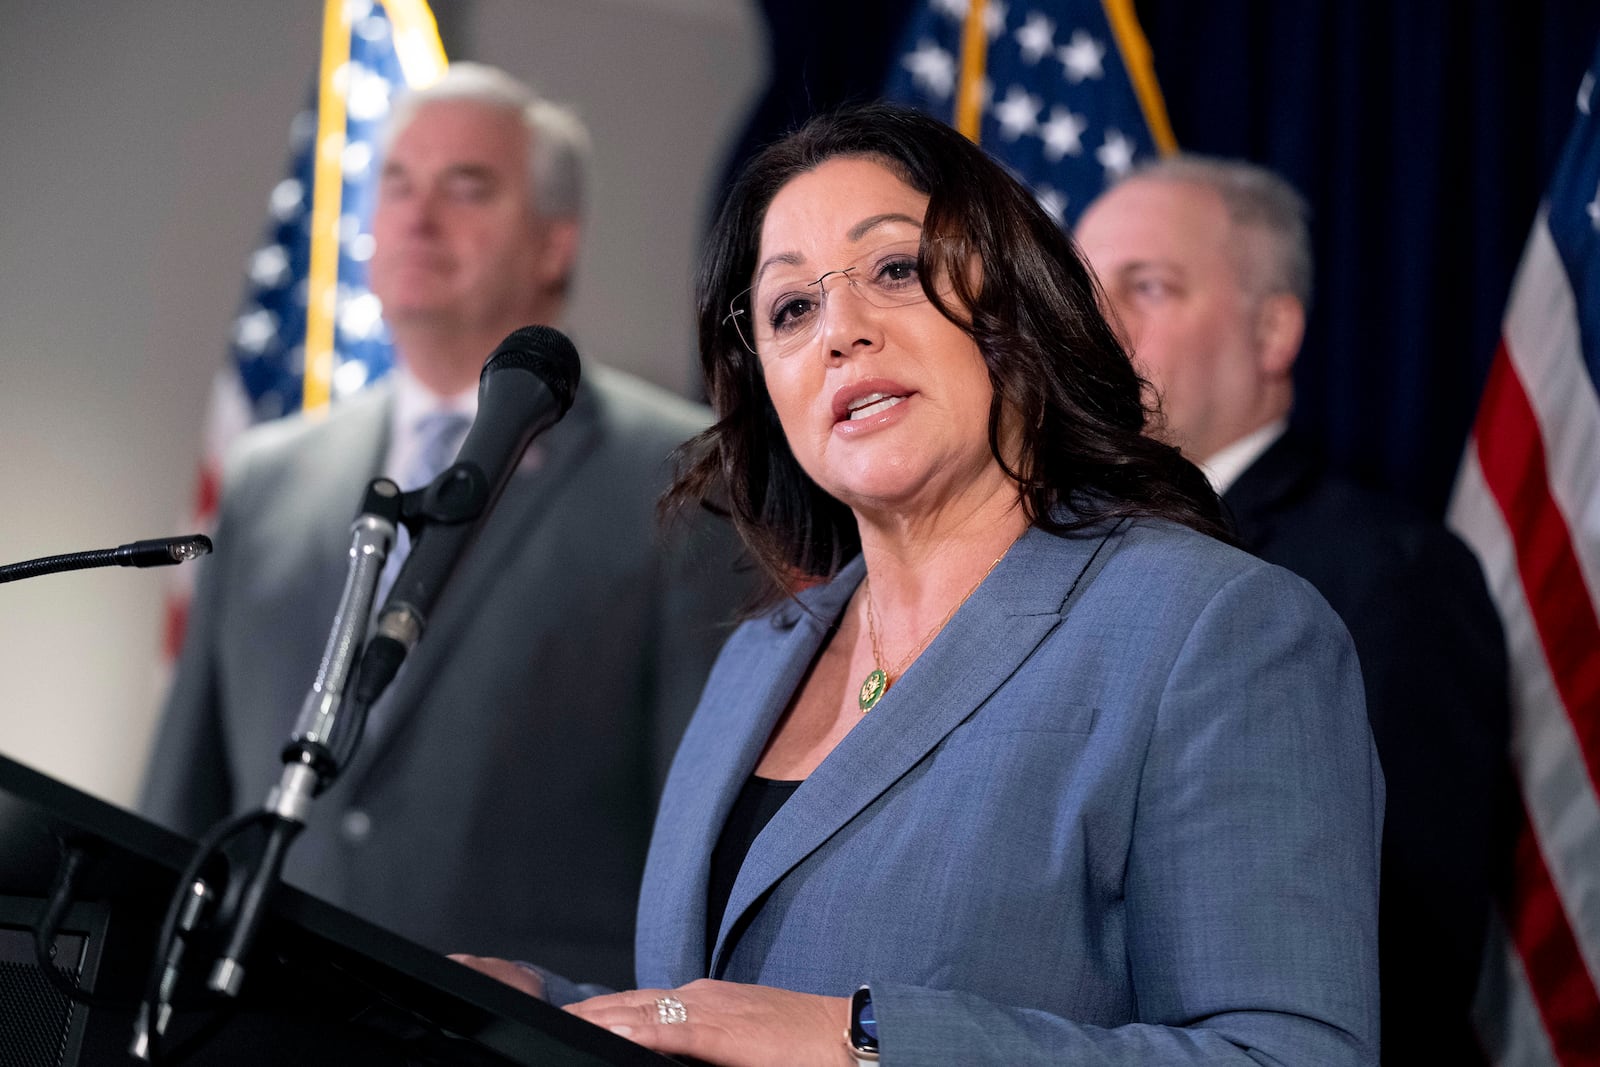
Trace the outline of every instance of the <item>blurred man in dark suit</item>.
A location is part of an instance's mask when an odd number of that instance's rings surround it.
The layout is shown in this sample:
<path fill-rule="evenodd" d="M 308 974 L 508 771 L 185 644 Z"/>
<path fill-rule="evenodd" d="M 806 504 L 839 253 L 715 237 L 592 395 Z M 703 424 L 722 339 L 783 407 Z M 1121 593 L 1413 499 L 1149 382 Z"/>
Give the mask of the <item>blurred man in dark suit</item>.
<path fill-rule="evenodd" d="M 1292 375 L 1311 299 L 1312 261 L 1305 202 L 1281 177 L 1247 163 L 1179 156 L 1137 171 L 1092 202 L 1078 224 L 1077 238 L 1098 275 L 1135 358 L 1160 395 L 1167 438 L 1201 466 L 1225 501 L 1246 548 L 1309 579 L 1340 614 L 1355 639 L 1365 679 L 1369 717 L 1388 783 L 1380 911 L 1384 1062 L 1471 1062 L 1475 1055 L 1469 1017 L 1492 891 L 1502 865 L 1508 725 L 1507 667 L 1501 630 L 1475 556 L 1441 525 L 1328 473 L 1321 456 L 1287 426 L 1294 397 Z"/>

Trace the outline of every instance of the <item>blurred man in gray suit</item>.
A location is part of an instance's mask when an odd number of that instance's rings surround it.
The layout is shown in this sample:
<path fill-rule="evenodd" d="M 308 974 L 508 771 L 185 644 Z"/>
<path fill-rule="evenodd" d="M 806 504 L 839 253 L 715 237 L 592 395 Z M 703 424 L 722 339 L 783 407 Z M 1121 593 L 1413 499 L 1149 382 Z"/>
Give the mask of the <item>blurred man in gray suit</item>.
<path fill-rule="evenodd" d="M 705 410 L 589 361 L 571 411 L 533 445 L 436 606 L 427 633 L 373 713 L 358 757 L 316 808 L 288 857 L 286 880 L 438 951 L 497 951 L 620 983 L 630 980 L 635 899 L 660 781 L 746 584 L 734 571 L 733 535 L 706 521 L 659 528 L 654 505 L 669 476 L 669 452 L 708 422 Z M 494 69 L 459 63 L 436 85 L 401 99 L 391 120 L 375 217 L 371 279 L 400 357 L 392 379 L 339 405 L 329 419 L 288 418 L 248 434 L 230 458 L 212 557 L 199 581 L 183 653 L 147 774 L 142 806 L 153 818 L 196 836 L 220 818 L 261 804 L 279 775 L 278 754 L 313 678 L 343 584 L 351 520 L 369 479 L 384 474 L 413 489 L 452 457 L 475 412 L 481 364 L 511 330 L 530 323 L 559 324 L 579 247 L 587 135 L 576 118 Z"/>

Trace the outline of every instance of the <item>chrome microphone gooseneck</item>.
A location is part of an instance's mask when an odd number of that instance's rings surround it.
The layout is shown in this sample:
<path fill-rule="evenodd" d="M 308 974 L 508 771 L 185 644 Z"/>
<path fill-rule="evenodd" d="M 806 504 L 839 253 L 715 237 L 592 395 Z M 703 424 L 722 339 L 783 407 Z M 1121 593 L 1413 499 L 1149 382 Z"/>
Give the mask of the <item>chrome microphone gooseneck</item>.
<path fill-rule="evenodd" d="M 335 779 L 345 764 L 338 754 L 347 733 L 360 727 L 341 718 L 345 692 L 362 649 L 381 573 L 395 539 L 403 498 L 396 483 L 379 477 L 368 484 L 359 514 L 353 523 L 346 580 L 318 671 L 283 755 L 285 769 L 261 809 L 240 816 L 208 833 L 179 886 L 158 940 L 144 1000 L 137 1013 L 130 1055 L 145 1062 L 156 1063 L 169 1019 L 183 956 L 183 941 L 194 932 L 206 905 L 227 900 L 214 920 L 224 945 L 206 981 L 210 991 L 236 998 L 243 984 L 247 957 L 278 881 L 289 845 L 304 826 L 312 798 Z M 223 846 L 259 824 L 265 827 L 265 840 L 254 863 L 240 871 L 244 881 L 236 892 L 220 893 L 198 873 Z"/>
<path fill-rule="evenodd" d="M 341 717 L 347 685 L 362 650 L 380 577 L 396 535 L 403 499 L 397 484 L 381 477 L 369 483 L 360 513 L 351 528 L 352 538 L 346 582 L 319 669 L 283 755 L 285 766 L 278 784 L 270 791 L 264 806 L 269 825 L 266 845 L 239 900 L 223 952 L 210 973 L 208 987 L 229 997 L 236 996 L 244 978 L 244 962 L 264 913 L 264 906 L 277 882 L 290 843 L 306 823 L 313 797 L 334 781 L 343 769 L 340 739 L 350 728 Z"/>

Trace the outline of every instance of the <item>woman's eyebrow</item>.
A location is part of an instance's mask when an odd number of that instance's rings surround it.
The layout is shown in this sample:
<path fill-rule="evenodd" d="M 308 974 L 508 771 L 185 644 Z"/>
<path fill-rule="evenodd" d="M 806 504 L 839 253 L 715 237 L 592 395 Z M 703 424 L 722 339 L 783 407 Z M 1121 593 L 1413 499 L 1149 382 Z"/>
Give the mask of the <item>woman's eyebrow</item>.
<path fill-rule="evenodd" d="M 901 213 L 884 213 L 869 217 L 857 223 L 847 232 L 847 239 L 851 241 L 859 240 L 874 228 L 889 222 L 903 222 L 921 229 L 921 220 Z"/>

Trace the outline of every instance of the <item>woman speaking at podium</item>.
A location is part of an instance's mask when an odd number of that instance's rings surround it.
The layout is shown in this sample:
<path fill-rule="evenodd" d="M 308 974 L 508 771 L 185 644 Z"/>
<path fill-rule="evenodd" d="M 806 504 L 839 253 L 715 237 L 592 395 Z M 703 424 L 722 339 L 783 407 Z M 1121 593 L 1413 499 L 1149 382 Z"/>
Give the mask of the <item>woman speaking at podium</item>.
<path fill-rule="evenodd" d="M 1318 1064 L 1377 1063 L 1377 868 L 1383 793 L 1351 643 L 1334 615 L 1307 583 L 1222 543 L 1218 503 L 1197 469 L 1148 436 L 1143 384 L 1097 306 L 1097 287 L 1070 241 L 1019 184 L 948 126 L 909 111 L 876 104 L 818 119 L 753 159 L 711 234 L 698 288 L 702 362 L 719 422 L 697 439 L 672 499 L 723 506 L 774 581 L 772 603 L 733 634 L 709 679 L 662 799 L 641 894 L 636 991 L 608 994 L 505 961 L 459 958 L 647 1046 L 714 1064 Z"/>

